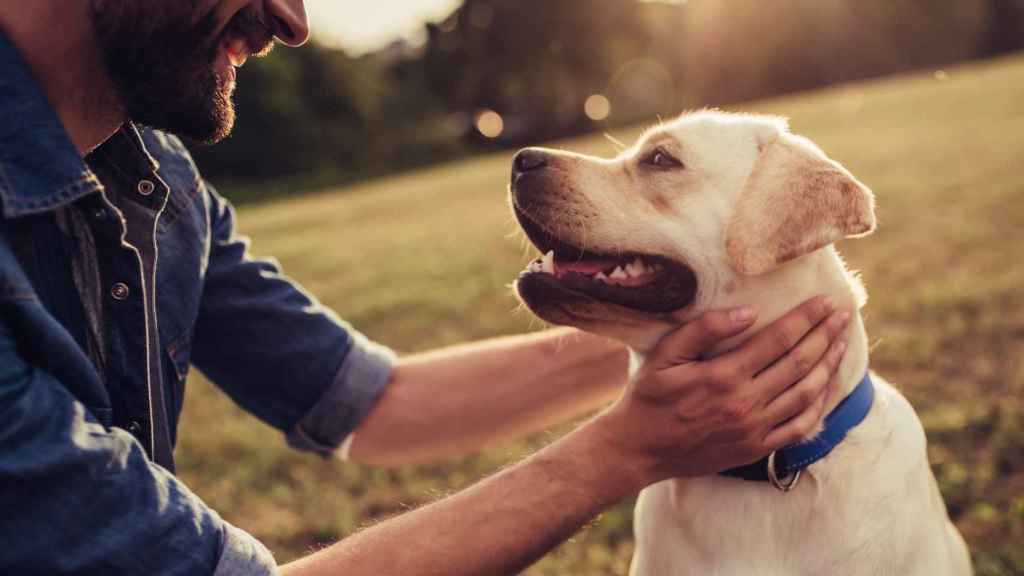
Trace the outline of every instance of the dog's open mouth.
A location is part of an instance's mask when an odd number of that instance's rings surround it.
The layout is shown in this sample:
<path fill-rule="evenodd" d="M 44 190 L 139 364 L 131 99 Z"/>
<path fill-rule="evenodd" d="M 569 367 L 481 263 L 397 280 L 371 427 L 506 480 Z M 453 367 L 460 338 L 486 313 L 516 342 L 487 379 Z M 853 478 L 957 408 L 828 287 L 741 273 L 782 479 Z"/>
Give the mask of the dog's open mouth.
<path fill-rule="evenodd" d="M 570 293 L 648 313 L 668 313 L 685 307 L 694 301 L 697 289 L 697 278 L 688 266 L 664 257 L 634 252 L 603 253 L 582 249 L 565 242 L 517 210 L 517 217 L 528 237 L 543 255 L 530 263 L 520 275 L 520 282 L 546 284 L 546 293 Z"/>

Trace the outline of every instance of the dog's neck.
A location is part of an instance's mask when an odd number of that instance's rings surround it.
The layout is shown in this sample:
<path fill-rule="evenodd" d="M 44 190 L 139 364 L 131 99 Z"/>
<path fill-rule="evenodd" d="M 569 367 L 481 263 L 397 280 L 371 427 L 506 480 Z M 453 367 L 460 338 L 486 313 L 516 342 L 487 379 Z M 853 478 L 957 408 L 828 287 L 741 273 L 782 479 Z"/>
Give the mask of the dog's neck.
<path fill-rule="evenodd" d="M 709 357 L 717 356 L 737 347 L 754 336 L 759 331 L 803 302 L 819 294 L 830 297 L 837 309 L 850 311 L 852 316 L 846 331 L 848 341 L 847 348 L 837 373 L 830 383 L 830 400 L 824 414 L 829 413 L 859 382 L 868 368 L 868 341 L 859 309 L 865 302 L 864 290 L 857 278 L 848 271 L 836 250 L 830 245 L 765 275 L 744 278 L 710 287 L 705 310 L 729 309 L 741 306 L 755 306 L 758 311 L 758 320 L 754 326 L 740 335 L 723 342 L 709 353 Z M 633 357 L 634 368 L 642 363 L 646 350 L 635 350 Z"/>

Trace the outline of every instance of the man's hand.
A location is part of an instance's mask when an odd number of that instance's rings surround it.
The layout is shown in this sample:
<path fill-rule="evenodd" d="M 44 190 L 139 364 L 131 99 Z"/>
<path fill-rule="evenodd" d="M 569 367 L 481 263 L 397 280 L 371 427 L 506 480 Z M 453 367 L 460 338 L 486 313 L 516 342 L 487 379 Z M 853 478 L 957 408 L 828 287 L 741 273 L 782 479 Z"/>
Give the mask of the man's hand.
<path fill-rule="evenodd" d="M 627 462 L 637 463 L 636 488 L 670 477 L 706 475 L 761 459 L 772 451 L 805 438 L 818 425 L 828 400 L 829 383 L 838 367 L 846 347 L 844 332 L 850 317 L 848 312 L 834 312 L 832 304 L 822 296 L 807 302 L 769 326 L 739 348 L 705 362 L 700 357 L 721 342 L 746 330 L 755 322 L 755 311 L 745 309 L 710 313 L 666 336 L 651 354 L 618 403 L 591 423 Z"/>
<path fill-rule="evenodd" d="M 668 477 L 702 475 L 752 461 L 811 432 L 824 410 L 827 385 L 845 349 L 840 335 L 849 315 L 836 314 L 819 298 L 804 305 L 772 325 L 742 347 L 708 362 L 698 359 L 715 345 L 751 327 L 754 315 L 712 313 L 664 338 L 617 404 L 590 422 L 525 460 L 449 498 L 392 519 L 282 568 L 287 576 L 304 576 L 381 574 L 483 576 L 515 574 L 562 541 L 603 510 L 649 484 Z"/>

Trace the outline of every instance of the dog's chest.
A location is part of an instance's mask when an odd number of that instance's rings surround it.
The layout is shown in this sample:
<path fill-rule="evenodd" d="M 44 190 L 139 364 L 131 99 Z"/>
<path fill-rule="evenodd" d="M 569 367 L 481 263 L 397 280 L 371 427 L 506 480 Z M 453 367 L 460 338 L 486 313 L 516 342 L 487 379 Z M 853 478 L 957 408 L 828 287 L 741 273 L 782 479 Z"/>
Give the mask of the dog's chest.
<path fill-rule="evenodd" d="M 856 549 L 870 539 L 870 534 L 858 534 L 863 515 L 843 506 L 826 506 L 819 500 L 811 483 L 803 484 L 804 489 L 785 494 L 766 484 L 753 484 L 740 480 L 715 478 L 684 481 L 670 481 L 650 487 L 642 493 L 637 505 L 635 527 L 638 546 L 635 561 L 646 569 L 636 572 L 648 576 L 677 574 L 681 565 L 698 574 L 844 574 L 845 558 L 856 559 Z"/>
<path fill-rule="evenodd" d="M 942 526 L 945 516 L 926 495 L 930 472 L 924 454 L 923 440 L 893 419 L 906 416 L 885 410 L 875 413 L 827 458 L 809 468 L 795 490 L 785 494 L 765 483 L 718 477 L 668 481 L 646 488 L 638 501 L 634 526 L 637 544 L 632 574 L 639 576 L 664 576 L 688 573 L 711 575 L 773 575 L 866 574 L 865 566 L 882 560 L 879 568 L 906 556 L 908 543 L 921 538 L 922 522 Z M 894 445 L 880 446 L 895 424 L 903 428 Z"/>

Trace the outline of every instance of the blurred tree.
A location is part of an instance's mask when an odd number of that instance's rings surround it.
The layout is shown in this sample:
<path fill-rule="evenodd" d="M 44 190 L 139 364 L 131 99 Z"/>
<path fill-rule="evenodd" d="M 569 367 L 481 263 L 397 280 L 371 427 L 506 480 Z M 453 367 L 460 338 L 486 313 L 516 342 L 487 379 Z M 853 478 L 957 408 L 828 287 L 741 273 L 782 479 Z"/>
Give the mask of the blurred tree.
<path fill-rule="evenodd" d="M 193 146 L 194 155 L 209 178 L 251 179 L 286 176 L 323 169 L 327 163 L 353 164 L 357 161 L 358 139 L 365 131 L 372 112 L 370 103 L 376 86 L 373 75 L 364 73 L 342 53 L 324 50 L 314 44 L 302 50 L 276 50 L 268 57 L 239 70 L 235 99 L 238 118 L 234 132 L 227 140 L 215 146 Z"/>
<path fill-rule="evenodd" d="M 422 66 L 417 65 L 415 59 L 389 58 L 378 54 L 354 59 L 340 50 L 328 49 L 314 43 L 300 50 L 275 50 L 269 57 L 240 69 L 235 97 L 238 118 L 232 136 L 215 146 L 192 145 L 193 154 L 207 178 L 234 183 L 272 178 L 289 178 L 317 184 L 389 172 L 456 156 L 462 151 L 457 135 L 445 125 L 442 107 L 428 91 Z M 246 193 L 243 188 L 232 195 L 241 200 Z"/>
<path fill-rule="evenodd" d="M 314 43 L 300 50 L 281 50 L 240 70 L 236 99 L 239 117 L 234 135 L 218 146 L 193 149 L 204 174 L 218 181 L 251 182 L 284 178 L 311 187 L 391 172 L 459 156 L 471 148 L 531 143 L 607 126 L 674 114 L 684 109 L 724 104 L 918 68 L 943 66 L 966 59 L 1024 48 L 1024 0 L 957 0 L 936 4 L 935 0 L 713 0 L 664 1 L 612 0 L 466 0 L 449 18 L 426 27 L 427 44 L 418 48 L 399 41 L 376 53 L 356 58 Z M 475 116 L 483 109 L 494 109 L 502 118 L 501 137 L 490 141 L 474 128 Z M 610 117 L 587 118 L 584 104 L 595 93 L 607 96 Z"/>
<path fill-rule="evenodd" d="M 542 138 L 565 134 L 587 126 L 582 105 L 588 96 L 602 92 L 619 66 L 643 53 L 648 35 L 643 33 L 641 13 L 635 0 L 519 0 L 515 3 L 496 0 L 466 0 L 462 7 L 446 21 L 428 27 L 428 41 L 424 62 L 431 85 L 451 110 L 472 111 L 483 108 L 497 110 L 505 119 L 505 141 Z"/>
<path fill-rule="evenodd" d="M 1024 49 L 1024 0 L 990 0 L 991 8 L 989 54 L 995 54 Z"/>
<path fill-rule="evenodd" d="M 722 104 L 920 68 L 942 66 L 983 54 L 990 15 L 989 0 L 959 0 L 943 3 L 939 10 L 934 0 L 876 0 L 864 1 L 832 0 L 690 0 L 686 6 L 686 38 L 693 48 L 686 53 L 685 75 L 690 98 L 704 104 Z"/>

